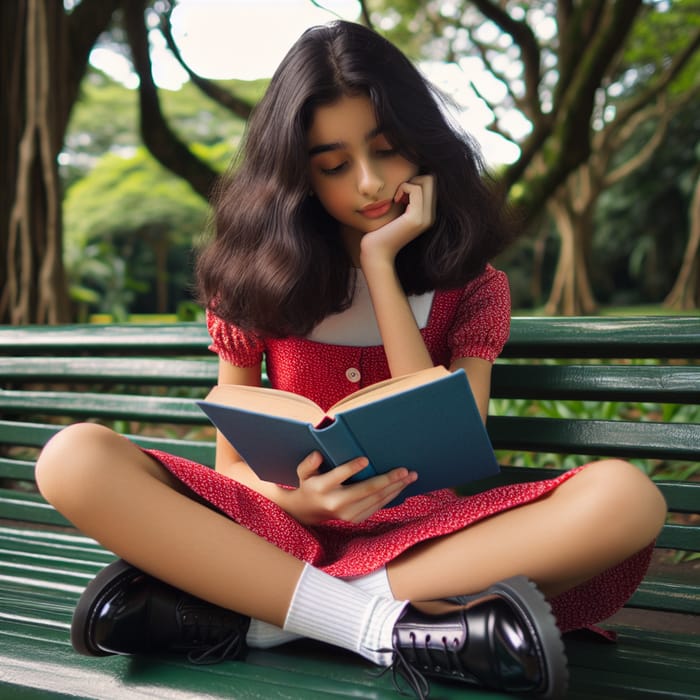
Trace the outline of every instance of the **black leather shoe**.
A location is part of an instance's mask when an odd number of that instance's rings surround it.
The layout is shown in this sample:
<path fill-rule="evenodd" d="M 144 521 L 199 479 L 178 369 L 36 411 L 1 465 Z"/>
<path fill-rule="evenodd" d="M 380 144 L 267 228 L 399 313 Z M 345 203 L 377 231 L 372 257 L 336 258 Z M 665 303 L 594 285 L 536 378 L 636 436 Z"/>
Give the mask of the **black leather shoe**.
<path fill-rule="evenodd" d="M 227 658 L 241 658 L 246 651 L 245 638 L 250 621 L 248 617 L 213 605 L 170 586 L 144 573 L 122 560 L 117 560 L 101 571 L 89 584 L 79 600 L 73 616 L 71 628 L 71 641 L 75 650 L 82 654 L 93 656 L 120 654 L 186 653 L 192 663 L 214 663 Z"/>
<path fill-rule="evenodd" d="M 564 647 L 549 605 L 534 584 L 525 577 L 515 577 L 495 584 L 481 594 L 454 599 L 462 608 L 440 616 L 424 614 L 409 605 L 394 627 L 394 673 L 402 675 L 420 698 L 428 697 L 429 689 L 425 676 L 471 684 L 490 689 L 554 699 L 563 697 L 569 682 Z"/>

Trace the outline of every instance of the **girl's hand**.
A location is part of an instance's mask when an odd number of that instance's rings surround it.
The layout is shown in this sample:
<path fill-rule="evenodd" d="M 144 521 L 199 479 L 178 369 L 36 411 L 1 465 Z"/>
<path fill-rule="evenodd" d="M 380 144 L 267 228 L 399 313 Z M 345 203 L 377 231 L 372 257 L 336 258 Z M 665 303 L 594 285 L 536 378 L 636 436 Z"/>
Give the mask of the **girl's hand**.
<path fill-rule="evenodd" d="M 318 473 L 323 460 L 320 452 L 313 452 L 299 464 L 297 471 L 299 479 L 299 488 L 294 490 L 286 490 L 284 497 L 277 503 L 300 523 L 307 525 L 318 524 L 326 520 L 337 519 L 355 523 L 363 521 L 391 501 L 409 484 L 416 480 L 417 474 L 404 468 L 397 468 L 390 472 L 355 483 L 343 485 L 346 480 L 366 467 L 369 461 L 362 456 L 325 473 Z"/>
<path fill-rule="evenodd" d="M 435 222 L 436 200 L 435 176 L 431 175 L 419 175 L 400 185 L 395 194 L 394 201 L 406 203 L 406 209 L 402 215 L 382 227 L 363 236 L 360 247 L 362 264 L 377 259 L 393 263 L 395 256 L 403 247 L 426 231 Z"/>

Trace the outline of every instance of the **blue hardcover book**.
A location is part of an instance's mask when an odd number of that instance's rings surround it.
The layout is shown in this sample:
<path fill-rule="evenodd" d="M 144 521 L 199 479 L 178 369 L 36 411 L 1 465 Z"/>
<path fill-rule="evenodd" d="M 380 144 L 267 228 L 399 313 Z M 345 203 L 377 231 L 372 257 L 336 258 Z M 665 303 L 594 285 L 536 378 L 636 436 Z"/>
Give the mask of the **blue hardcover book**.
<path fill-rule="evenodd" d="M 323 469 L 330 469 L 359 456 L 366 456 L 370 465 L 352 479 L 359 480 L 402 466 L 419 473 L 417 481 L 407 487 L 393 505 L 407 497 L 447 487 L 454 487 L 498 474 L 499 467 L 464 371 L 451 372 L 441 366 L 378 383 L 350 395 L 325 412 L 311 400 L 291 393 L 267 388 L 220 384 L 213 388 L 206 400 L 197 402 L 212 422 L 261 479 L 291 486 L 298 486 L 296 470 L 299 463 L 314 450 L 320 451 L 324 459 Z"/>

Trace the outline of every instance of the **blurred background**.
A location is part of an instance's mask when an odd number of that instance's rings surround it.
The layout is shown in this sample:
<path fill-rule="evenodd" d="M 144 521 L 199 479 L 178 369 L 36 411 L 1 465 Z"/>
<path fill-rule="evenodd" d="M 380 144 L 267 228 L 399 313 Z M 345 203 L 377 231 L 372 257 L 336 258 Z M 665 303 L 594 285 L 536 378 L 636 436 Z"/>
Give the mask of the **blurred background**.
<path fill-rule="evenodd" d="M 191 297 L 193 250 L 208 228 L 208 195 L 236 151 L 247 119 L 281 57 L 306 27 L 340 17 L 372 26 L 404 51 L 450 99 L 453 115 L 481 145 L 485 161 L 523 222 L 523 236 L 496 264 L 510 275 L 515 313 L 557 315 L 698 313 L 700 282 L 700 0 L 553 1 L 365 0 L 15 0 L 0 2 L 0 173 L 0 324 L 61 323 L 80 321 L 198 319 L 202 313 Z"/>

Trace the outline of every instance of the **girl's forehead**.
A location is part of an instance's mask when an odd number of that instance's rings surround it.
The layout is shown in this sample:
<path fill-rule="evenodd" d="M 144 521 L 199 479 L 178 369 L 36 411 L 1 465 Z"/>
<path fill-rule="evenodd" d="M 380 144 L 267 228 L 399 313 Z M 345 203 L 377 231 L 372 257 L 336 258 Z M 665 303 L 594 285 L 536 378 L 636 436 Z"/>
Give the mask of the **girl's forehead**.
<path fill-rule="evenodd" d="M 327 142 L 354 140 L 358 137 L 365 137 L 377 132 L 379 126 L 374 108 L 368 96 L 361 95 L 359 96 L 345 96 L 334 102 L 318 106 L 313 113 L 308 135 L 309 142 L 318 141 L 322 143 Z"/>

